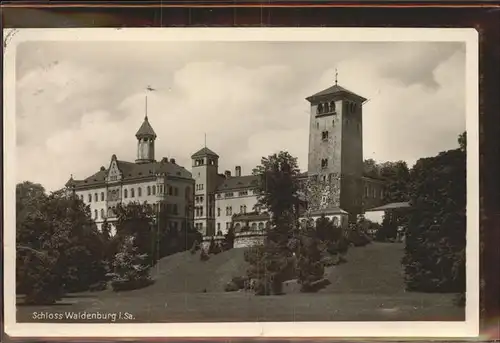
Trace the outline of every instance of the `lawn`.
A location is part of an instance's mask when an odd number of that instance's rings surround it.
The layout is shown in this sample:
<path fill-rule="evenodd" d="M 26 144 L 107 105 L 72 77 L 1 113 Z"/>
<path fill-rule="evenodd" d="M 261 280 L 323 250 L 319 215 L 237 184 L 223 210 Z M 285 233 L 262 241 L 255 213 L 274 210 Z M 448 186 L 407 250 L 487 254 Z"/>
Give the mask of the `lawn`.
<path fill-rule="evenodd" d="M 375 243 L 365 247 L 351 249 L 347 255 L 348 263 L 328 268 L 327 276 L 332 283 L 316 294 L 296 294 L 262 297 L 243 292 L 223 293 L 223 286 L 233 276 L 242 275 L 246 268 L 242 249 L 235 249 L 212 257 L 209 261 L 201 262 L 198 255 L 192 255 L 187 252 L 164 258 L 152 272 L 156 282 L 147 288 L 128 292 L 116 293 L 110 291 L 70 295 L 54 306 L 18 306 L 17 317 L 19 322 L 43 322 L 33 319 L 33 313 L 69 313 L 83 311 L 97 313 L 129 313 L 135 322 L 167 322 L 304 321 L 363 321 L 464 320 L 464 309 L 453 305 L 454 294 L 438 294 L 408 293 L 404 291 L 403 275 L 400 263 L 403 251 L 402 244 Z M 59 321 L 74 322 L 67 318 Z"/>

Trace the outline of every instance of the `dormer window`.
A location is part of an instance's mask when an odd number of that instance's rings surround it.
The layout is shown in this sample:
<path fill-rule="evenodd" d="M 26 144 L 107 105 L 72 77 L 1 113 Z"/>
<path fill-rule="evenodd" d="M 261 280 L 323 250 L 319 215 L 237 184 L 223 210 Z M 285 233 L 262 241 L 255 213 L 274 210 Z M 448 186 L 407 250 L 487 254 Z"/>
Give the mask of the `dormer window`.
<path fill-rule="evenodd" d="M 324 112 L 327 113 L 330 111 L 329 108 L 329 107 L 328 103 L 325 103 L 324 106 Z"/>

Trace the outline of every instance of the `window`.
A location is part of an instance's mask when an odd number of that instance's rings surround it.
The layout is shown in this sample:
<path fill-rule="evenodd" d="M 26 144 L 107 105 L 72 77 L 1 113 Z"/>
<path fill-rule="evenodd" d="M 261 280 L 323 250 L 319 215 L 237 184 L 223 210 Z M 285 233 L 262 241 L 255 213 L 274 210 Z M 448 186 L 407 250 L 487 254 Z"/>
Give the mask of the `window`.
<path fill-rule="evenodd" d="M 109 207 L 108 210 L 108 217 L 112 217 L 113 216 L 113 212 L 111 207 Z"/>
<path fill-rule="evenodd" d="M 90 193 L 88 196 L 88 202 L 92 202 L 92 196 Z"/>
<path fill-rule="evenodd" d="M 141 197 L 142 195 L 142 188 L 140 187 L 138 187 L 137 192 L 138 190 L 137 194 L 138 192 L 138 197 Z"/>
<path fill-rule="evenodd" d="M 335 103 L 336 102 L 332 101 L 330 103 L 330 110 L 331 112 L 335 112 Z"/>
<path fill-rule="evenodd" d="M 156 195 L 156 186 L 152 186 L 152 194 L 155 195 Z"/>
<path fill-rule="evenodd" d="M 318 104 L 316 113 L 319 114 L 321 114 L 323 111 L 323 106 L 320 102 L 320 104 Z"/>
<path fill-rule="evenodd" d="M 168 195 L 173 195 L 173 189 L 170 185 L 168 188 Z"/>
<path fill-rule="evenodd" d="M 240 208 L 240 213 L 243 213 L 243 205 L 241 205 Z"/>
<path fill-rule="evenodd" d="M 124 191 L 124 198 L 128 198 L 128 191 L 126 188 Z"/>
<path fill-rule="evenodd" d="M 97 209 L 95 210 L 94 211 L 94 218 L 97 219 L 98 217 L 98 213 Z"/>
<path fill-rule="evenodd" d="M 220 216 L 221 214 L 221 209 L 219 208 L 217 208 L 217 216 Z"/>
<path fill-rule="evenodd" d="M 199 208 L 200 212 L 200 216 L 203 216 L 203 207 L 201 207 Z"/>
<path fill-rule="evenodd" d="M 243 213 L 246 213 L 247 207 L 246 205 L 243 205 Z"/>
<path fill-rule="evenodd" d="M 220 231 L 221 230 L 221 226 L 220 223 L 217 223 L 217 230 Z"/>
<path fill-rule="evenodd" d="M 176 187 L 174 187 L 174 196 L 178 196 L 179 193 L 179 189 Z"/>
<path fill-rule="evenodd" d="M 82 195 L 80 195 L 80 199 L 83 203 L 84 200 L 84 196 Z"/>
<path fill-rule="evenodd" d="M 328 139 L 328 131 L 323 131 L 322 134 L 322 139 L 323 141 L 327 141 Z"/>
<path fill-rule="evenodd" d="M 317 129 L 319 129 L 319 123 L 317 123 Z"/>
<path fill-rule="evenodd" d="M 101 213 L 100 214 L 102 219 L 106 218 L 105 217 L 105 214 L 104 209 L 101 209 L 100 211 Z"/>
<path fill-rule="evenodd" d="M 191 192 L 190 187 L 186 187 L 185 192 L 185 199 L 190 199 Z"/>
<path fill-rule="evenodd" d="M 257 224 L 256 223 L 252 223 L 251 225 L 251 229 L 252 231 L 256 231 L 257 227 Z"/>
<path fill-rule="evenodd" d="M 101 192 L 101 201 L 104 201 L 104 192 Z"/>
<path fill-rule="evenodd" d="M 227 192 L 229 193 L 225 193 L 225 197 L 233 197 L 234 194 L 231 192 Z"/>
<path fill-rule="evenodd" d="M 230 223 L 228 222 L 226 222 L 226 229 L 229 229 L 230 227 Z"/>
<path fill-rule="evenodd" d="M 178 209 L 177 204 L 173 204 L 173 214 L 177 215 L 178 213 Z"/>
<path fill-rule="evenodd" d="M 134 188 L 131 188 L 130 193 L 131 198 L 134 198 L 135 196 L 134 192 Z"/>
<path fill-rule="evenodd" d="M 325 103 L 324 106 L 324 112 L 327 113 L 330 111 L 329 108 L 329 107 L 328 103 Z"/>
<path fill-rule="evenodd" d="M 147 194 L 148 196 L 151 195 L 151 187 L 149 186 L 147 186 Z"/>
<path fill-rule="evenodd" d="M 265 229 L 264 228 L 264 223 L 262 222 L 261 221 L 258 225 L 258 229 L 261 230 Z"/>
<path fill-rule="evenodd" d="M 95 193 L 94 196 L 94 201 L 97 202 L 98 202 L 98 193 Z"/>
<path fill-rule="evenodd" d="M 220 199 L 222 198 L 222 194 L 217 194 L 217 198 Z"/>
<path fill-rule="evenodd" d="M 232 215 L 232 208 L 233 207 L 229 206 L 227 207 L 226 208 L 226 215 L 228 216 Z"/>
<path fill-rule="evenodd" d="M 322 159 L 321 162 L 321 168 L 327 168 L 328 164 L 328 159 Z"/>
<path fill-rule="evenodd" d="M 239 196 L 244 196 L 248 195 L 248 191 L 241 191 L 240 193 L 239 191 Z"/>

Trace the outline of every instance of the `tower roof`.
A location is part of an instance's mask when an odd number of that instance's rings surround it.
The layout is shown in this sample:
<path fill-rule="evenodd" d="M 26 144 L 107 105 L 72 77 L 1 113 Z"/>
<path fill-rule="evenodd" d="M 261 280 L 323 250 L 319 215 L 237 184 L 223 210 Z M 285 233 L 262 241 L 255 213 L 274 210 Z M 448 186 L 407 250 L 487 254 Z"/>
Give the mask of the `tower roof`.
<path fill-rule="evenodd" d="M 334 85 L 315 94 L 305 99 L 309 100 L 307 101 L 312 101 L 316 98 L 329 95 L 334 95 L 339 94 L 349 95 L 353 96 L 359 99 L 363 102 L 367 100 L 367 99 L 353 92 L 346 89 L 346 88 L 342 87 L 337 84 Z"/>
<path fill-rule="evenodd" d="M 204 147 L 195 153 L 191 156 L 193 159 L 199 157 L 212 156 L 218 158 L 219 156 L 214 152 L 206 147 Z"/>
<path fill-rule="evenodd" d="M 136 135 L 137 138 L 144 137 L 152 137 L 156 138 L 157 137 L 149 121 L 147 116 L 145 116 L 144 120 L 141 126 L 137 132 Z"/>

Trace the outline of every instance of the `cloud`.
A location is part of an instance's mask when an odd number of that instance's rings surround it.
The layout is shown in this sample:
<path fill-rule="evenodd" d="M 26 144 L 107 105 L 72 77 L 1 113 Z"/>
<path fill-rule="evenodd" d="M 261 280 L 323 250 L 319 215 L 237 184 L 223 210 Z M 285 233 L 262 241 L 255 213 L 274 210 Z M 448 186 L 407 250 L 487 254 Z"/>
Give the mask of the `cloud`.
<path fill-rule="evenodd" d="M 440 151 L 455 147 L 457 135 L 465 128 L 464 96 L 465 92 L 464 50 L 456 43 L 282 43 L 149 43 L 36 42 L 23 45 L 18 51 L 17 112 L 17 132 L 18 180 L 30 180 L 44 184 L 48 189 L 61 188 L 72 173 L 77 178 L 84 178 L 96 172 L 102 164 L 107 167 L 113 153 L 123 160 L 136 160 L 136 132 L 142 122 L 145 112 L 145 99 L 148 95 L 148 116 L 157 134 L 156 158 L 172 157 L 189 170 L 191 166 L 190 155 L 203 146 L 206 133 L 208 147 L 220 155 L 220 170 L 233 170 L 235 165 L 241 165 L 244 173 L 250 173 L 261 157 L 284 149 L 298 157 L 301 170 L 307 169 L 309 106 L 306 97 L 332 85 L 337 67 L 341 85 L 369 99 L 364 108 L 363 140 L 365 158 L 374 158 L 381 161 L 402 159 L 411 163 L 421 157 L 434 155 Z M 146 85 L 151 85 L 157 91 L 145 93 Z"/>

